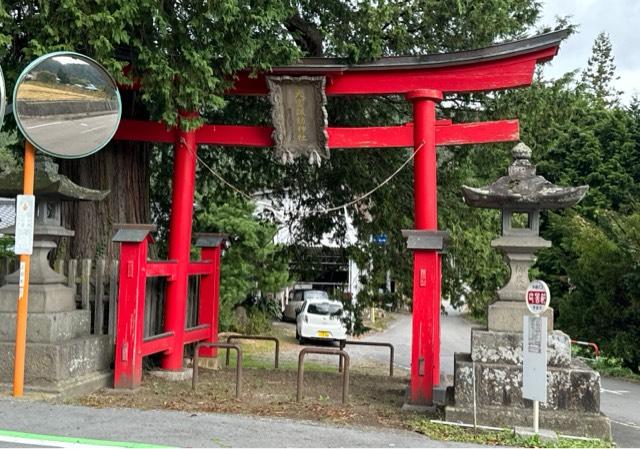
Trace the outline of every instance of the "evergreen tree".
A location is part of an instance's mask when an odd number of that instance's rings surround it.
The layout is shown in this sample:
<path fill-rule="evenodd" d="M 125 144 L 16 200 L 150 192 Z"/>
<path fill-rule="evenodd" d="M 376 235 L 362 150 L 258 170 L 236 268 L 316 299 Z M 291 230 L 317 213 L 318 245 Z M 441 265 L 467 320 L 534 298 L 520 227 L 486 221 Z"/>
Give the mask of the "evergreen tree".
<path fill-rule="evenodd" d="M 619 103 L 619 96 L 621 92 L 615 89 L 614 83 L 618 78 L 615 73 L 616 69 L 611 41 L 608 34 L 604 32 L 600 32 L 594 42 L 592 49 L 592 54 L 589 59 L 585 70 L 582 76 L 582 80 L 585 85 L 588 92 L 592 94 L 595 99 L 611 106 Z"/>

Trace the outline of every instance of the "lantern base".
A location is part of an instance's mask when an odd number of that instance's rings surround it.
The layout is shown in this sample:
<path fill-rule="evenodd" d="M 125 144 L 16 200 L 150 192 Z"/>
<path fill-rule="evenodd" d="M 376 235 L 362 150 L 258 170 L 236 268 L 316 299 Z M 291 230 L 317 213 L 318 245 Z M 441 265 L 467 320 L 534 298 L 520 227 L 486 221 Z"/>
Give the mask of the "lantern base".
<path fill-rule="evenodd" d="M 522 333 L 524 316 L 535 316 L 528 310 L 523 295 L 523 300 L 519 302 L 513 301 L 497 301 L 490 305 L 488 309 L 488 330 L 499 332 L 511 332 Z M 539 316 L 547 317 L 547 328 L 549 334 L 553 331 L 553 308 L 548 308 L 544 313 Z"/>

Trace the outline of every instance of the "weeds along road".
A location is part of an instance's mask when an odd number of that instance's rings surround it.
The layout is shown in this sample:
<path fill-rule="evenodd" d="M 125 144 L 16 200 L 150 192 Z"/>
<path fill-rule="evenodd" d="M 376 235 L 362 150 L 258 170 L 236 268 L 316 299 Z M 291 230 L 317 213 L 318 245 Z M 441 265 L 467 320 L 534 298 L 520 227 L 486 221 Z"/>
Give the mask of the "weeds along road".
<path fill-rule="evenodd" d="M 640 443 L 640 384 L 616 378 L 603 377 L 601 387 L 601 411 L 611 419 L 613 436 L 618 447 L 638 447 Z M 448 316 L 441 315 L 441 370 L 448 375 L 453 375 L 453 352 L 470 352 L 470 339 L 471 329 L 476 326 L 455 311 L 449 311 Z M 373 341 L 385 341 L 394 344 L 396 353 L 396 366 L 409 370 L 411 351 L 411 314 L 396 314 L 394 320 L 385 331 L 368 335 L 363 339 Z M 387 361 L 388 355 L 378 349 L 364 346 L 350 346 L 348 351 L 356 356 L 374 358 L 380 362 Z"/>

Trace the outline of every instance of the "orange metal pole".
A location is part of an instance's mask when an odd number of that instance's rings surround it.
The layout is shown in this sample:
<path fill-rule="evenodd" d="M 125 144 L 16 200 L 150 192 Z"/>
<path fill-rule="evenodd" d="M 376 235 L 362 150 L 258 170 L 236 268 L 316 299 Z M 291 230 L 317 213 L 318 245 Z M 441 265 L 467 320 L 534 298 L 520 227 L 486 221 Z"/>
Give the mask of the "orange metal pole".
<path fill-rule="evenodd" d="M 29 276 L 30 266 L 30 255 L 20 255 L 20 276 L 19 293 L 17 305 L 16 332 L 16 340 L 14 366 L 13 393 L 14 397 L 19 397 L 23 396 L 26 343 L 28 299 Z M 32 144 L 26 141 L 25 146 L 23 181 L 23 191 L 25 195 L 33 195 L 34 187 L 35 163 L 35 150 Z"/>

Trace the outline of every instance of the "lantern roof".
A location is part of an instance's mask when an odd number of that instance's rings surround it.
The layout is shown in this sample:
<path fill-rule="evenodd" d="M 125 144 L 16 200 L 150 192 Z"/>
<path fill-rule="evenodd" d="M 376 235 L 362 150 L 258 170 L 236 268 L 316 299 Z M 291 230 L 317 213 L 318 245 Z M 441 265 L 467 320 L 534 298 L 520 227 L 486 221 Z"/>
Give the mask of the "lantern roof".
<path fill-rule="evenodd" d="M 96 190 L 87 188 L 74 183 L 66 176 L 58 173 L 58 164 L 46 159 L 42 159 L 36 163 L 34 186 L 34 193 L 38 198 L 45 199 L 97 201 L 103 200 L 109 193 L 109 191 Z M 19 194 L 23 194 L 22 177 L 22 169 L 10 171 L 0 177 L 0 197 L 14 197 Z"/>
<path fill-rule="evenodd" d="M 587 185 L 576 187 L 563 187 L 555 185 L 543 177 L 536 174 L 536 166 L 531 163 L 531 149 L 521 141 L 512 149 L 513 162 L 508 169 L 508 175 L 500 178 L 490 185 L 477 188 L 466 186 L 462 187 L 464 199 L 467 204 L 474 207 L 519 210 L 556 209 L 570 207 L 579 202 L 585 195 L 589 187 Z"/>

